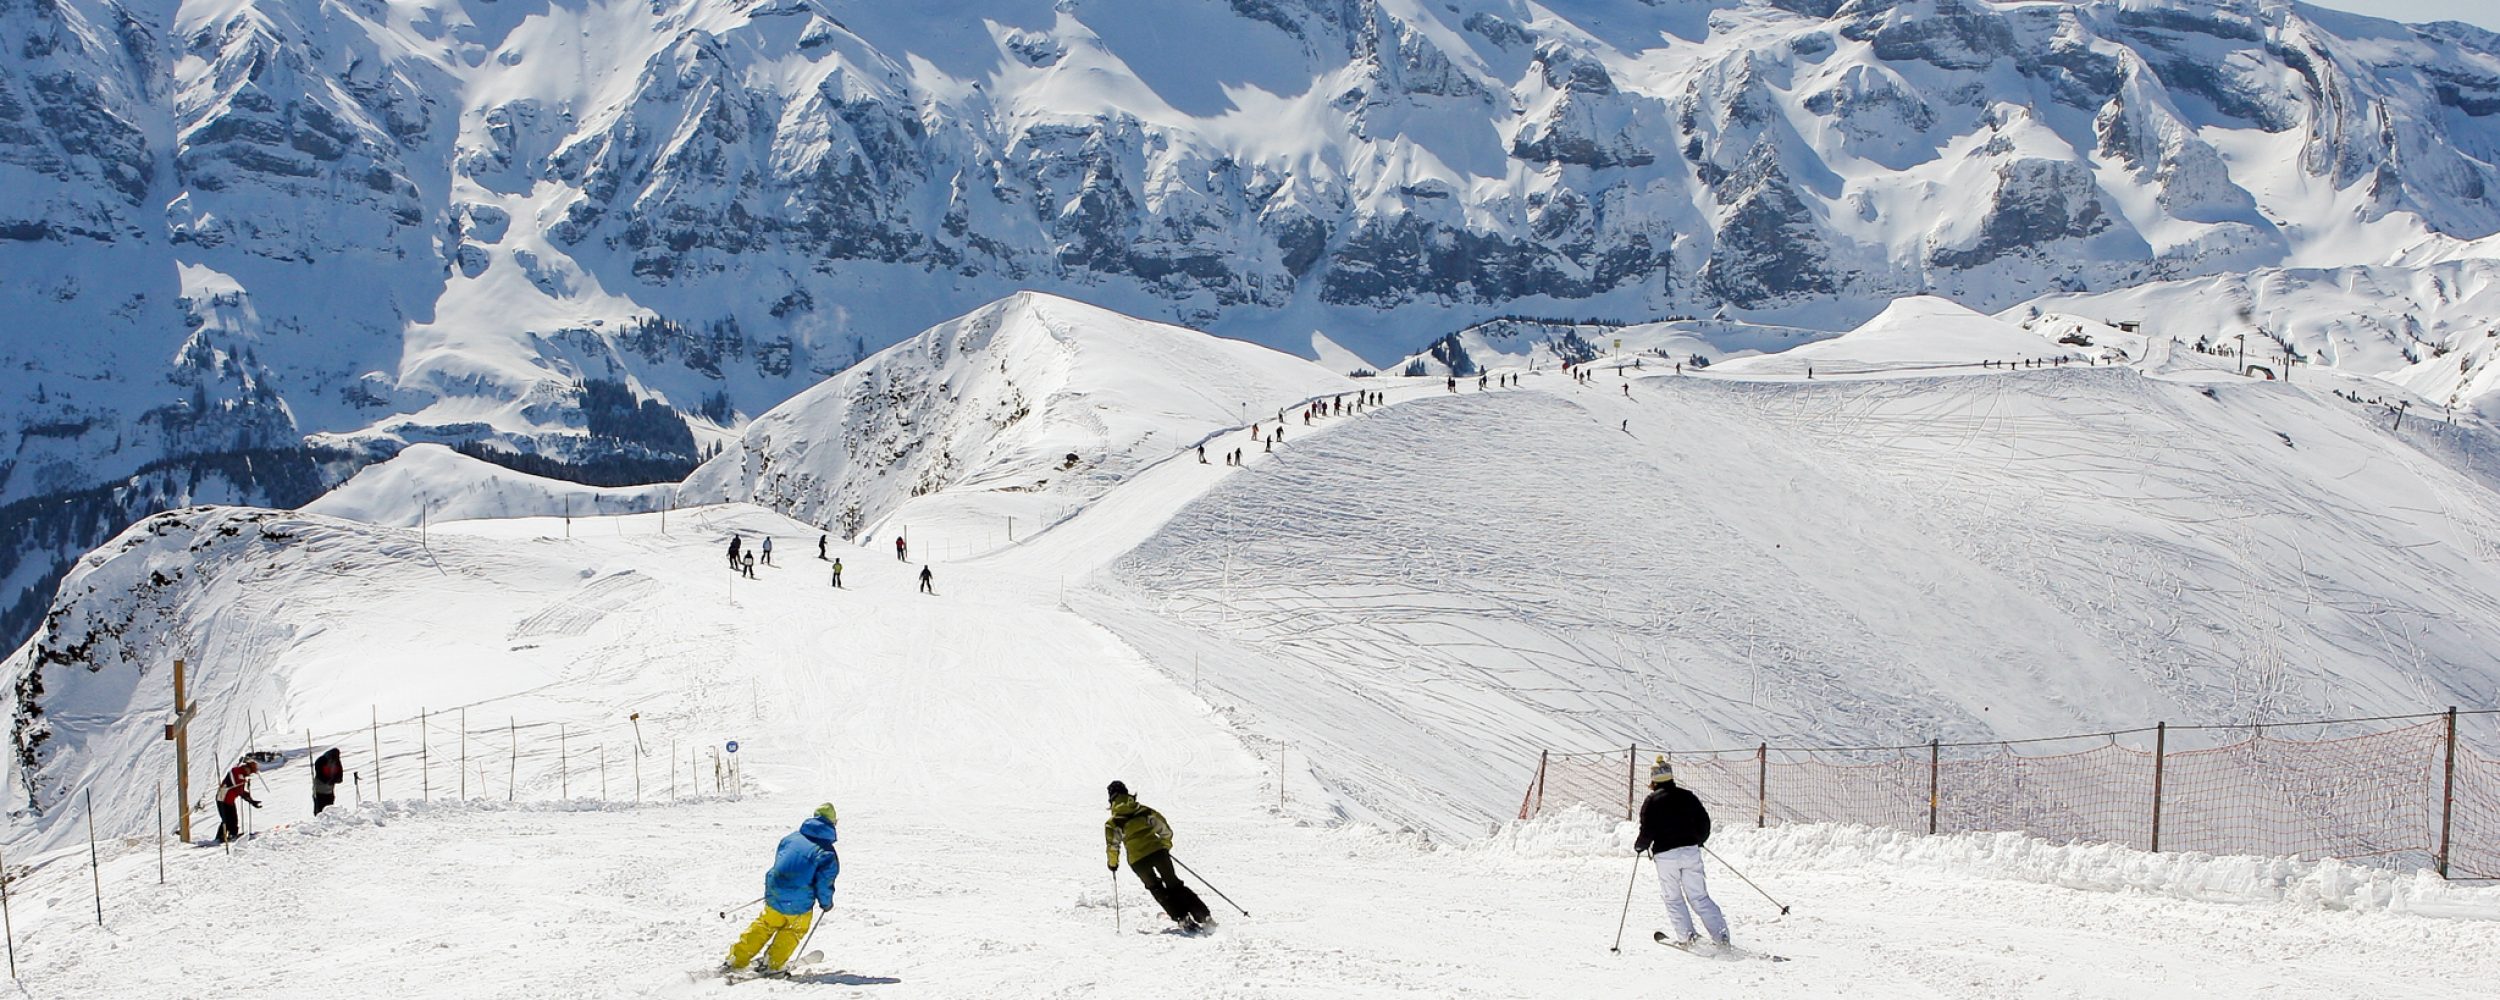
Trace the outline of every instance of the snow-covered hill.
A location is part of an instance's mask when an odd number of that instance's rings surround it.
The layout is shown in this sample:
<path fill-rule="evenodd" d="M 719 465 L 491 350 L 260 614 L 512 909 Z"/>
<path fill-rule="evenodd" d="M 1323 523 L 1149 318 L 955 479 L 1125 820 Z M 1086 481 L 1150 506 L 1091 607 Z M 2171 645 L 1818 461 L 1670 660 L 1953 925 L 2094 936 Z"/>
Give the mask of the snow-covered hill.
<path fill-rule="evenodd" d="M 1224 427 L 1261 421 L 1314 398 L 1353 392 L 1355 381 L 1278 351 L 1139 320 L 1052 296 L 1025 292 L 932 328 L 861 363 L 755 420 L 736 444 L 692 474 L 678 493 L 687 502 L 751 501 L 850 538 L 918 496 L 984 494 L 975 503 L 999 518 L 1023 514 L 1028 529 L 1037 529 L 1154 464 L 1172 458 Z"/>
<path fill-rule="evenodd" d="M 483 441 L 580 466 L 685 469 L 755 415 L 925 327 L 1028 287 L 1306 353 L 1316 332 L 1378 366 L 1491 316 L 1710 316 L 1841 331 L 1904 295 L 1936 293 L 1989 312 L 2040 296 L 2247 270 L 2489 260 L 2500 138 L 2500 40 L 2459 24 L 2408 26 L 2276 0 L 1446 0 L 949 0 L 937 6 L 851 0 L 327 3 L 322 0 L 21 0 L 0 6 L 0 496 L 0 585 L 19 595 L 6 620 L 30 623 L 66 561 L 148 511 L 194 502 L 298 504 L 405 443 Z M 1770 347 L 1684 330 L 1732 352 Z"/>

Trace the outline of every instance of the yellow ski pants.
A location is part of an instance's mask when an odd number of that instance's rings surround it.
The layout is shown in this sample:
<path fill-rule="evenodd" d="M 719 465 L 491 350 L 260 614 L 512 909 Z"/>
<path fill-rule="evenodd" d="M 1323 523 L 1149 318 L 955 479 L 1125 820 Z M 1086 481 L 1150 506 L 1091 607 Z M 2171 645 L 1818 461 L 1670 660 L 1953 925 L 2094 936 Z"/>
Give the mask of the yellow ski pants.
<path fill-rule="evenodd" d="M 766 905 L 759 915 L 733 946 L 727 959 L 732 968 L 743 967 L 753 960 L 759 951 L 764 953 L 766 968 L 778 971 L 788 962 L 812 923 L 813 913 L 784 914 Z"/>

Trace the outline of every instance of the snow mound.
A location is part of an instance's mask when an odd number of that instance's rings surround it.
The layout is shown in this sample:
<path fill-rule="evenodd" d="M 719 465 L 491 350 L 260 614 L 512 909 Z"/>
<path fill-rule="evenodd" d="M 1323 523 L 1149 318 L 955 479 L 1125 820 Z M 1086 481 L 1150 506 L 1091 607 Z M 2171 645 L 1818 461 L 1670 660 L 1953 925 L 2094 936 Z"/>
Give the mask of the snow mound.
<path fill-rule="evenodd" d="M 1223 428 L 1263 419 L 1309 398 L 1352 391 L 1352 379 L 1290 355 L 1037 293 L 1020 293 L 926 331 L 861 363 L 755 420 L 736 445 L 692 473 L 680 494 L 690 501 L 746 500 L 853 538 L 911 498 L 946 492 L 1011 492 L 1081 503 Z"/>
<path fill-rule="evenodd" d="M 1901 830 L 1841 824 L 1796 824 L 1754 829 L 1721 819 L 1710 846 L 1748 870 L 1772 870 L 1792 876 L 1803 872 L 1908 869 L 2052 886 L 2086 892 L 2121 893 L 2307 911 L 2381 913 L 2440 918 L 2500 920 L 2500 887 L 2448 881 L 2427 870 L 2393 871 L 2336 861 L 2181 852 L 2152 853 L 2113 844 L 2060 844 L 2017 832 L 1972 832 L 1926 835 Z M 1545 816 L 1506 824 L 1490 838 L 1448 849 L 1464 855 L 1499 854 L 1533 858 L 1614 857 L 1631 850 L 1637 824 L 1576 806 Z"/>
<path fill-rule="evenodd" d="M 2085 353 L 1937 296 L 1916 296 L 1896 300 L 1874 318 L 1843 335 L 1772 354 L 1742 359 L 1711 369 L 1717 373 L 1756 376 L 1791 376 L 1804 374 L 1810 364 L 1817 375 L 2065 358 L 2082 359 Z"/>
<path fill-rule="evenodd" d="M 412 527 L 429 518 L 434 521 L 543 516 L 585 516 L 658 511 L 674 486 L 593 487 L 530 475 L 470 457 L 439 444 L 413 444 L 388 461 L 366 467 L 339 487 L 299 509 L 303 512 L 387 526 Z"/>

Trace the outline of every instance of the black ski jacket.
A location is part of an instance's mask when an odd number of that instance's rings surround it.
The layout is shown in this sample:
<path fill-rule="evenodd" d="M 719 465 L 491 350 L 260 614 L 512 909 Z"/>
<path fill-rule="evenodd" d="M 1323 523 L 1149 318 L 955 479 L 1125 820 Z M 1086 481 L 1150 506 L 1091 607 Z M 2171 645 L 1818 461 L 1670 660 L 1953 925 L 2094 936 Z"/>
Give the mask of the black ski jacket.
<path fill-rule="evenodd" d="M 1652 792 L 1641 805 L 1639 829 L 1635 845 L 1636 852 L 1662 853 L 1674 849 L 1705 844 L 1711 831 L 1711 822 L 1706 809 L 1693 793 L 1677 785 L 1670 784 Z"/>

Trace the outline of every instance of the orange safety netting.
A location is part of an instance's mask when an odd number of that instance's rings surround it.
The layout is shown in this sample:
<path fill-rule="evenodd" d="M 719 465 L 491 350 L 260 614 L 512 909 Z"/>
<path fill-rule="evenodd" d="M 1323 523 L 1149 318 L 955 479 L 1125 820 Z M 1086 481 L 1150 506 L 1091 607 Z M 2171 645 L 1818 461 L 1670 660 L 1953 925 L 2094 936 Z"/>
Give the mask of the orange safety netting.
<path fill-rule="evenodd" d="M 1669 752 L 1637 747 L 1605 752 L 1545 754 L 1521 807 L 1521 819 L 1577 804 L 1630 819 L 1644 794 L 1650 761 L 1662 753 L 1672 761 L 1678 781 L 1708 802 L 1720 826 L 1820 822 L 1852 823 L 1924 832 L 2017 831 L 2059 842 L 2110 842 L 2150 850 L 2342 859 L 2391 867 L 2442 867 L 2453 877 L 2500 877 L 2500 763 L 2452 742 L 2452 719 L 2431 720 L 2340 738 L 2305 740 L 2272 735 L 2267 727 L 2186 727 L 2165 730 L 2149 747 L 2121 745 L 2116 734 L 2023 742 L 2072 746 L 2066 752 L 2019 752 L 2015 743 L 1856 749 L 1758 748 L 1752 751 Z M 2246 734 L 2234 742 L 2183 749 L 2192 730 L 2197 738 Z"/>

